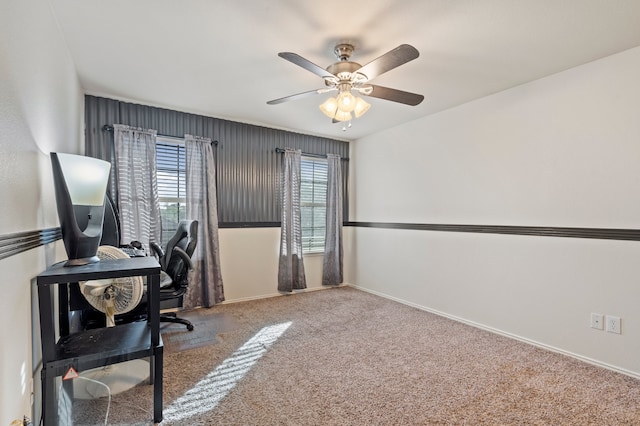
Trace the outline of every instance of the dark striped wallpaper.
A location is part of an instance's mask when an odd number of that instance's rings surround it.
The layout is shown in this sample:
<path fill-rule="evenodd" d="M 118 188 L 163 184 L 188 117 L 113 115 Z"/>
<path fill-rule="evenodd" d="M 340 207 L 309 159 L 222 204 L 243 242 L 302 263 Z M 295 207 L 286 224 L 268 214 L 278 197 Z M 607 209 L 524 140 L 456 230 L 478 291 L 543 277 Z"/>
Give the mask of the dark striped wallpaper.
<path fill-rule="evenodd" d="M 282 155 L 276 152 L 276 148 L 286 148 L 300 149 L 306 153 L 322 155 L 333 153 L 345 158 L 349 157 L 349 146 L 348 142 L 290 132 L 226 120 L 86 95 L 85 99 L 86 155 L 111 161 L 113 149 L 113 133 L 102 129 L 105 125 L 122 124 L 156 130 L 159 135 L 183 138 L 185 134 L 206 137 L 218 142 L 216 150 L 218 207 L 219 221 L 226 223 L 280 222 L 280 182 Z M 343 161 L 344 217 L 348 219 L 348 161 Z"/>

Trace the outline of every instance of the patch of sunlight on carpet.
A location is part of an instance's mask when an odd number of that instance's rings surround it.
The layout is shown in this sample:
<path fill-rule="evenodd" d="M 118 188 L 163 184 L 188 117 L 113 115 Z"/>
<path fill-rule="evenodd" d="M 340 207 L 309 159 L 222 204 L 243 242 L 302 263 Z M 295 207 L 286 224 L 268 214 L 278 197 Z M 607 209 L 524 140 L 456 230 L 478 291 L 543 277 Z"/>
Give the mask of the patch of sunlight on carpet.
<path fill-rule="evenodd" d="M 213 410 L 218 404 L 229 392 L 248 372 L 251 368 L 264 354 L 267 350 L 290 326 L 292 322 L 287 322 L 266 327 L 261 330 L 228 358 L 223 361 L 218 367 L 180 397 L 164 410 L 164 419 L 168 421 L 178 421 Z"/>

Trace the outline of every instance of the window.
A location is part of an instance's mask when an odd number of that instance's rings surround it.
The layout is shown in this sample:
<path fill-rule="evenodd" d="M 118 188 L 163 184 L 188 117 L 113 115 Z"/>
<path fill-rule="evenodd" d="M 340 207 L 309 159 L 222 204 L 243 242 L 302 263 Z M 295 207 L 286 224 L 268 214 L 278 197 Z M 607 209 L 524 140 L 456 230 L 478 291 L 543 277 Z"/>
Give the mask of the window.
<path fill-rule="evenodd" d="M 301 158 L 301 211 L 302 239 L 303 253 L 322 253 L 324 248 L 326 229 L 326 207 L 327 177 L 328 169 L 326 160 L 320 159 L 312 159 L 308 157 Z"/>
<path fill-rule="evenodd" d="M 186 219 L 186 163 L 184 142 L 177 139 L 158 137 L 156 149 L 157 179 L 158 190 L 160 209 L 162 224 L 162 246 L 164 247 L 168 241 L 176 232 L 178 223 L 182 220 Z"/>

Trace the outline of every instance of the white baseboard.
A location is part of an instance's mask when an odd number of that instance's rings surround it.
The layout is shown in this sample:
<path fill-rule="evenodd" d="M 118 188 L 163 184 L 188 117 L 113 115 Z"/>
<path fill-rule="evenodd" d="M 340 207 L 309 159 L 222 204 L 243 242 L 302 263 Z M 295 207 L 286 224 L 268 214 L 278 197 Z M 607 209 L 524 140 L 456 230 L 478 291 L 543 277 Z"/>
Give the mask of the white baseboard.
<path fill-rule="evenodd" d="M 436 310 L 401 299 L 376 291 L 355 285 L 351 284 L 347 284 L 348 286 L 409 306 L 474 327 L 496 334 L 513 339 L 547 350 L 579 360 L 595 366 L 603 368 L 635 378 L 640 380 L 640 374 L 636 372 L 622 368 L 571 352 L 533 340 L 472 321 Z"/>
<path fill-rule="evenodd" d="M 249 301 L 284 296 L 289 296 L 301 293 L 311 292 L 316 291 L 349 286 L 349 284 L 341 284 L 337 286 L 331 286 L 313 287 L 300 290 L 295 290 L 290 293 L 274 293 L 254 296 L 227 300 L 219 304 L 229 304 Z"/>

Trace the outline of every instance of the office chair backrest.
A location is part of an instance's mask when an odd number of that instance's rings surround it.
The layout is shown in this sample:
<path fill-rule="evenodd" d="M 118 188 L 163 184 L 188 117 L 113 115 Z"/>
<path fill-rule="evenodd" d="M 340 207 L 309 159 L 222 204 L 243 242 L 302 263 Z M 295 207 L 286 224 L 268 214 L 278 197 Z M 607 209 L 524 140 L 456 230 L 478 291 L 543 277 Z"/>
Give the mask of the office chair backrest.
<path fill-rule="evenodd" d="M 108 194 L 105 198 L 105 207 L 102 232 L 100 245 L 107 245 L 116 247 L 120 247 L 120 227 L 118 214 L 115 208 L 115 204 Z"/>
<path fill-rule="evenodd" d="M 179 223 L 175 235 L 171 238 L 167 244 L 164 256 L 160 261 L 161 267 L 172 279 L 175 285 L 181 285 L 185 279 L 188 271 L 182 259 L 178 256 L 172 255 L 174 247 L 178 247 L 186 252 L 189 257 L 193 256 L 197 242 L 198 221 L 192 220 L 184 220 Z"/>

